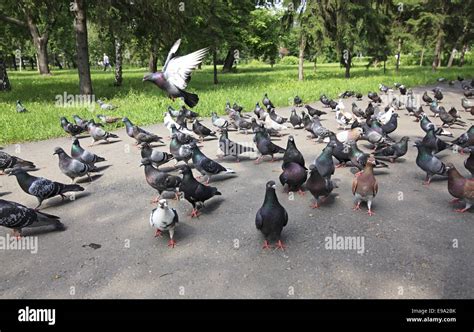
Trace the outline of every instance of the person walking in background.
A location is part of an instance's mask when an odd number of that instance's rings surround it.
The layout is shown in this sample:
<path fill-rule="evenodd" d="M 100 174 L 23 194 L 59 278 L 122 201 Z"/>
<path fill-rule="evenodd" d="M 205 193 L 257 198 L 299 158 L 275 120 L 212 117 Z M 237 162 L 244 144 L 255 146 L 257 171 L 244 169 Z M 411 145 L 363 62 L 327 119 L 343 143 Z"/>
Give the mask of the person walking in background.
<path fill-rule="evenodd" d="M 103 55 L 103 61 L 104 71 L 106 71 L 109 66 L 111 69 L 111 67 L 110 63 L 109 58 L 106 54 L 105 52 Z"/>

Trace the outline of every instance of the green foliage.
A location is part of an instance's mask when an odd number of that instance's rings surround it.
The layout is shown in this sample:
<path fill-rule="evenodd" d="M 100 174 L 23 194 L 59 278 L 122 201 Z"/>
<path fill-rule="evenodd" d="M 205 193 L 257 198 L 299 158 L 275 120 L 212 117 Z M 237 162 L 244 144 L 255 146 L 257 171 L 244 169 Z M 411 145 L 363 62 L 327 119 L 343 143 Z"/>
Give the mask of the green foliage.
<path fill-rule="evenodd" d="M 286 56 L 281 59 L 278 63 L 282 65 L 297 65 L 299 60 L 298 59 L 296 56 L 293 56 L 289 55 L 291 56 Z"/>

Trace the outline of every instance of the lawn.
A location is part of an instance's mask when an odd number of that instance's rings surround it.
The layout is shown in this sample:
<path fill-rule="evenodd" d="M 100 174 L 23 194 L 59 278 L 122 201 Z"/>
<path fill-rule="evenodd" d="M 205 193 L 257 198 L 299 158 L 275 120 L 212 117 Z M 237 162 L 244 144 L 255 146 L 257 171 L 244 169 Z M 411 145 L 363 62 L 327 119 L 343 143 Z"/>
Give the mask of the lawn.
<path fill-rule="evenodd" d="M 145 68 L 124 69 L 124 81 L 122 87 L 113 87 L 113 73 L 93 70 L 92 75 L 95 98 L 108 100 L 112 104 L 119 106 L 117 110 L 105 112 L 96 107 L 94 111 L 89 107 L 65 107 L 56 105 L 57 95 L 74 95 L 78 93 L 78 81 L 77 72 L 73 70 L 55 70 L 51 77 L 42 77 L 33 71 L 14 72 L 10 71 L 9 75 L 13 89 L 9 92 L 0 92 L 0 145 L 46 139 L 65 135 L 59 124 L 59 118 L 66 115 L 69 119 L 73 113 L 88 119 L 102 113 L 117 116 L 128 116 L 135 124 L 144 125 L 161 121 L 168 104 L 176 108 L 182 104 L 180 100 L 173 102 L 152 84 L 141 82 Z M 251 111 L 257 101 L 261 100 L 266 91 L 276 106 L 288 105 L 297 94 L 306 102 L 317 100 L 322 93 L 334 98 L 343 90 L 355 90 L 365 94 L 369 91 L 377 90 L 379 83 L 391 84 L 401 82 L 408 86 L 412 86 L 433 83 L 439 76 L 454 80 L 458 74 L 469 77 L 474 71 L 473 66 L 457 67 L 449 69 L 443 68 L 433 73 L 429 67 L 403 67 L 398 74 L 391 68 L 384 74 L 383 69 L 375 68 L 367 69 L 361 65 L 356 65 L 351 72 L 353 77 L 348 80 L 344 78 L 344 70 L 336 64 L 320 64 L 315 71 L 311 63 L 305 67 L 305 81 L 297 82 L 297 67 L 295 66 L 240 65 L 237 73 L 219 74 L 219 84 L 214 86 L 212 67 L 206 67 L 195 72 L 187 90 L 199 93 L 200 101 L 194 110 L 203 115 L 208 115 L 212 112 L 224 113 L 224 105 L 227 100 L 244 105 L 244 110 Z M 15 110 L 15 103 L 19 98 L 30 112 L 19 114 Z M 113 124 L 112 128 L 122 124 Z"/>

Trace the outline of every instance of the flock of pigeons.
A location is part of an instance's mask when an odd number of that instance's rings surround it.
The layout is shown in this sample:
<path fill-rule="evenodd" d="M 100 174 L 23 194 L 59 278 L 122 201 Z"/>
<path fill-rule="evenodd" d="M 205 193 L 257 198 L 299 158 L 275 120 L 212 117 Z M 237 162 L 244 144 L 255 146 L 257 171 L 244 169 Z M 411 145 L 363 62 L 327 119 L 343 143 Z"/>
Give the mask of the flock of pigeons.
<path fill-rule="evenodd" d="M 65 193 L 83 191 L 83 187 L 75 183 L 77 178 L 85 177 L 100 170 L 95 164 L 106 160 L 83 148 L 77 136 L 87 132 L 92 139 L 92 147 L 96 142 L 117 139 L 117 135 L 107 131 L 104 125 L 122 120 L 126 133 L 141 150 L 141 164 L 144 168 L 145 180 L 159 195 L 152 200 L 158 205 L 151 213 L 149 223 L 156 229 L 155 236 L 161 236 L 162 232 L 169 231 L 170 237 L 168 246 L 175 247 L 174 231 L 179 219 L 177 211 L 169 206 L 163 194 L 170 191 L 178 199 L 184 198 L 192 205 L 191 218 L 198 217 L 206 201 L 221 193 L 217 188 L 209 185 L 212 176 L 227 174 L 235 177 L 235 171 L 206 156 L 200 149 L 206 138 L 218 138 L 218 158 L 230 157 L 239 162 L 241 157 L 259 155 L 255 162 L 260 164 L 267 155 L 273 163 L 275 154 L 283 154 L 279 181 L 288 191 L 303 194 L 305 189 L 316 198 L 312 208 L 319 208 L 337 186 L 331 178 L 337 168 L 349 165 L 355 174 L 352 182 L 355 210 L 360 210 L 362 202 L 366 202 L 369 216 L 373 216 L 372 203 L 378 192 L 378 184 L 373 169 L 388 166 L 386 162 L 394 162 L 407 153 L 409 137 L 404 136 L 397 143 L 390 136 L 398 127 L 399 110 L 404 108 L 420 125 L 425 134 L 424 139 L 414 142 L 418 152 L 416 163 L 427 175 L 424 183 L 428 186 L 434 175 L 448 176 L 448 192 L 457 200 L 463 201 L 465 205 L 459 212 L 468 211 L 474 202 L 474 178 L 464 178 L 451 163 L 444 164 L 437 156 L 439 152 L 449 148 L 469 156 L 464 163 L 467 170 L 474 176 L 474 126 L 449 143 L 439 136 L 454 137 L 448 130 L 453 126 L 468 126 L 454 106 L 448 111 L 441 105 L 443 97 L 441 88 L 434 89 L 432 98 L 425 92 L 422 99 L 433 115 L 443 122 L 439 126 L 432 122 L 412 91 L 401 84 L 394 83 L 400 94 L 396 96 L 388 86 L 379 84 L 380 94 L 370 91 L 367 96 L 370 100 L 367 109 L 362 109 L 354 102 L 350 111 L 346 110 L 343 100 L 348 97 L 363 98 L 362 94 L 352 91 L 344 91 L 337 102 L 321 95 L 320 101 L 329 111 L 322 111 L 305 104 L 299 96 L 294 97 L 294 107 L 289 118 L 279 115 L 267 94 L 255 105 L 254 116 L 243 113 L 243 107 L 227 102 L 225 108 L 227 118 L 212 113 L 212 130 L 199 121 L 199 114 L 183 106 L 178 110 L 168 107 L 163 121 L 170 134 L 169 153 L 154 149 L 153 143 L 164 144 L 163 138 L 132 123 L 130 119 L 99 115 L 100 123 L 74 115 L 72 123 L 62 116 L 60 123 L 65 132 L 73 137 L 70 155 L 60 147 L 54 149 L 61 172 L 71 179 L 72 184 L 64 184 L 28 174 L 37 169 L 34 163 L 0 151 L 0 170 L 16 178 L 21 189 L 39 200 L 36 208 L 29 208 L 13 201 L 0 200 L 0 225 L 11 228 L 16 236 L 20 236 L 22 228 L 49 225 L 59 229 L 65 228 L 58 217 L 39 210 L 44 200 L 57 196 L 65 197 Z M 162 71 L 145 76 L 144 80 L 153 82 L 173 99 L 179 97 L 191 108 L 200 100 L 196 95 L 184 91 L 193 71 L 207 52 L 203 49 L 182 57 L 176 57 L 179 39 L 172 48 Z M 286 248 L 281 239 L 281 233 L 288 221 L 288 213 L 278 200 L 275 181 L 271 180 L 266 183 L 264 202 L 255 217 L 256 228 L 264 234 L 264 249 L 271 248 L 271 241 L 280 249 Z M 294 129 L 303 129 L 310 133 L 309 137 L 327 145 L 307 168 L 303 154 L 298 150 L 293 136 L 289 134 L 286 149 L 272 142 L 272 137 L 280 137 L 289 131 L 289 124 Z M 458 78 L 462 82 L 465 98 L 461 101 L 465 112 L 474 115 L 474 106 L 470 103 L 474 82 Z M 230 131 L 254 134 L 253 144 L 236 143 L 229 138 Z M 341 131 L 336 133 L 322 126 L 321 118 L 333 113 Z M 374 149 L 370 154 L 357 147 L 360 140 L 368 140 Z M 162 165 L 175 160 L 175 167 L 165 171 Z M 189 161 L 200 175 L 195 177 Z M 110 105 L 102 103 L 100 109 L 107 110 Z M 304 107 L 304 111 L 298 114 L 297 107 Z M 188 121 L 192 121 L 192 127 L 188 128 Z M 206 181 L 198 181 L 202 176 Z"/>

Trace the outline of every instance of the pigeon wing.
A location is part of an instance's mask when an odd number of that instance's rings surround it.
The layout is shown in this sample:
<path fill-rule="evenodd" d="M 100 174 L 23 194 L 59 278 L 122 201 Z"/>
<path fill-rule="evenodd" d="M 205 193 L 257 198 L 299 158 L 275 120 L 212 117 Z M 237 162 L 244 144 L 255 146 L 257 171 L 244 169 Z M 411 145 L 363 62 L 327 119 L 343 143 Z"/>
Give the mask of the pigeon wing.
<path fill-rule="evenodd" d="M 169 52 L 162 71 L 165 72 L 168 65 L 171 59 L 175 57 L 176 53 L 180 47 L 181 39 L 178 39 L 173 45 L 170 50 Z"/>
<path fill-rule="evenodd" d="M 208 50 L 208 48 L 204 48 L 184 56 L 171 58 L 163 71 L 166 79 L 168 81 L 179 89 L 183 90 L 187 87 L 187 82 L 191 73 L 202 61 Z"/>

